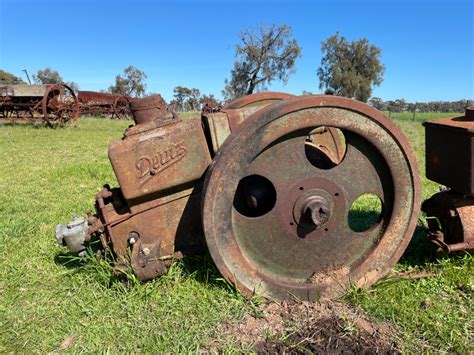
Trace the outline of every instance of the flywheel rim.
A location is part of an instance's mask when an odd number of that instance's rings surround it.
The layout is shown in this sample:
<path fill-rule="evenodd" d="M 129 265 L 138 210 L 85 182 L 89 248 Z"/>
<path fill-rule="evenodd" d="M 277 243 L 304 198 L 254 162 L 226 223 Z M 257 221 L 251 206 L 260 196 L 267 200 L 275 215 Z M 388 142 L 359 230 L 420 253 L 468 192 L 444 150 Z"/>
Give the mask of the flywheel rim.
<path fill-rule="evenodd" d="M 238 109 L 246 107 L 255 106 L 265 106 L 282 100 L 286 100 L 295 97 L 294 95 L 286 93 L 278 92 L 260 92 L 251 94 L 240 97 L 230 101 L 225 104 L 222 109 Z"/>
<path fill-rule="evenodd" d="M 398 260 L 406 247 L 416 226 L 416 216 L 420 202 L 420 181 L 414 156 L 405 138 L 394 124 L 380 112 L 362 103 L 339 97 L 321 95 L 301 97 L 273 105 L 248 119 L 237 131 L 228 138 L 212 163 L 206 178 L 203 206 L 203 221 L 205 236 L 211 255 L 222 274 L 230 282 L 235 284 L 245 294 L 250 295 L 255 292 L 270 298 L 282 299 L 293 297 L 304 299 L 313 299 L 320 296 L 337 297 L 352 283 L 361 286 L 369 286 L 385 274 Z M 321 278 L 322 270 L 315 271 L 315 279 L 311 279 L 311 270 L 307 269 L 307 281 L 301 276 L 306 270 L 302 268 L 294 279 L 288 278 L 284 270 L 286 260 L 293 266 L 299 262 L 282 259 L 279 271 L 273 272 L 271 267 L 265 267 L 273 262 L 272 267 L 278 264 L 278 257 L 271 261 L 271 251 L 261 260 L 255 256 L 250 236 L 242 240 L 236 228 L 243 225 L 235 217 L 235 208 L 229 203 L 231 197 L 235 198 L 238 181 L 252 172 L 247 170 L 263 151 L 284 136 L 298 129 L 319 127 L 330 126 L 358 133 L 377 149 L 385 160 L 393 180 L 393 209 L 381 238 L 373 241 L 357 262 L 346 267 L 340 265 L 328 271 L 327 278 Z M 315 190 L 318 185 L 328 185 L 323 179 L 307 185 Z M 273 240 L 260 249 L 271 248 L 278 240 Z M 307 242 L 295 240 L 295 248 Z M 280 208 L 284 202 L 277 200 L 275 208 Z M 286 241 L 285 248 L 292 249 L 292 244 Z M 262 234 L 264 240 L 273 233 Z M 401 237 L 394 234 L 404 232 Z M 395 226 L 398 219 L 401 226 Z M 299 249 L 305 253 L 305 246 Z M 271 210 L 264 218 L 275 211 Z M 291 139 L 282 139 L 287 143 Z M 410 201 L 400 201 L 404 198 Z M 289 274 L 294 271 L 290 268 Z"/>

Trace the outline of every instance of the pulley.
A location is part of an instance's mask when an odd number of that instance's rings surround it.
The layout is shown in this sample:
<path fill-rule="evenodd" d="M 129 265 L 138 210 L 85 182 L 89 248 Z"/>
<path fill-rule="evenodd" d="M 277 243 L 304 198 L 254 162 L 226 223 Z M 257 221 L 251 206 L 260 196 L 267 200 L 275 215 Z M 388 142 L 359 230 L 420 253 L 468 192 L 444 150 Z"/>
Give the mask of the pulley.
<path fill-rule="evenodd" d="M 351 285 L 369 286 L 381 278 L 400 258 L 415 229 L 420 201 L 420 182 L 413 153 L 406 139 L 397 127 L 380 112 L 360 102 L 333 96 L 303 96 L 279 102 L 253 114 L 225 141 L 210 167 L 205 180 L 202 215 L 205 238 L 212 257 L 223 276 L 247 295 L 257 294 L 276 299 L 300 298 L 312 300 L 319 297 L 337 297 Z M 323 142 L 313 138 L 318 132 L 325 132 Z M 372 201 L 380 208 L 371 212 Z"/>

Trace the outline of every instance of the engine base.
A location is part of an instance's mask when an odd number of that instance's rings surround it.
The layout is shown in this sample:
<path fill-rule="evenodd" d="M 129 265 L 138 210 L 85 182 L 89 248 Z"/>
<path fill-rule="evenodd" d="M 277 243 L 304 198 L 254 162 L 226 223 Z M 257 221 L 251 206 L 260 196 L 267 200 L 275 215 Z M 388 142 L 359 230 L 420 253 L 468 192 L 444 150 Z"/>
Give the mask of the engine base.
<path fill-rule="evenodd" d="M 437 252 L 448 253 L 460 253 L 464 251 L 470 252 L 474 251 L 474 197 L 451 191 L 443 191 L 434 195 L 429 199 L 423 202 L 421 210 L 427 214 L 427 220 L 429 229 L 428 236 L 437 247 Z"/>

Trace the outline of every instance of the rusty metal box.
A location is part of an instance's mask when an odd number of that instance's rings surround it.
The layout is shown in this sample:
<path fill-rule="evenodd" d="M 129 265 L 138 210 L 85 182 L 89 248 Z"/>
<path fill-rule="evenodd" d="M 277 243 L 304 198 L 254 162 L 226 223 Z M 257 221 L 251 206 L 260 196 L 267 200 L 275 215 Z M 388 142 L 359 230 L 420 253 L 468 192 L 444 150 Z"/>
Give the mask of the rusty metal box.
<path fill-rule="evenodd" d="M 463 117 L 448 118 L 430 121 L 424 123 L 426 140 L 426 174 L 427 178 L 449 187 L 454 191 L 474 196 L 474 122 L 462 116 Z"/>
<path fill-rule="evenodd" d="M 178 120 L 161 126 L 154 121 L 147 124 L 134 126 L 126 135 L 124 139 L 112 142 L 109 148 L 109 157 L 125 198 L 129 200 L 164 191 L 173 188 L 179 189 L 181 187 L 185 188 L 187 183 L 201 178 L 211 161 L 200 119 L 182 121 Z"/>

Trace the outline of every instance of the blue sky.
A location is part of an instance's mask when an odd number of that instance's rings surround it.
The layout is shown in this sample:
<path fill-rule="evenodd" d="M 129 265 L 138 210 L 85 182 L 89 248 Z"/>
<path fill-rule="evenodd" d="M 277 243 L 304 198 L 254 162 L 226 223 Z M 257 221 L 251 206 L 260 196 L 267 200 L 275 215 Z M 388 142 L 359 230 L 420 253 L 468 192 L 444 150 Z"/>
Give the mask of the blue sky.
<path fill-rule="evenodd" d="M 297 71 L 286 86 L 276 83 L 271 85 L 270 90 L 300 94 L 304 89 L 319 94 L 316 72 L 321 60 L 320 42 L 337 32 L 351 40 L 365 37 L 383 50 L 382 60 L 386 67 L 384 81 L 372 94 L 385 99 L 405 98 L 410 101 L 474 99 L 474 27 L 473 23 L 474 1 L 407 1 L 250 1 L 246 0 L 234 1 L 80 1 L 0 0 L 0 68 L 19 76 L 23 76 L 22 69 L 26 68 L 31 73 L 47 66 L 59 71 L 66 81 L 74 80 L 84 90 L 106 89 L 126 66 L 133 65 L 147 73 L 147 92 L 159 92 L 169 101 L 172 97 L 172 89 L 178 85 L 198 88 L 205 94 L 213 93 L 220 98 L 225 78 L 229 77 L 234 59 L 234 47 L 238 40 L 237 33 L 244 27 L 285 23 L 293 28 L 294 36 L 302 47 L 303 56 L 296 63 Z"/>

